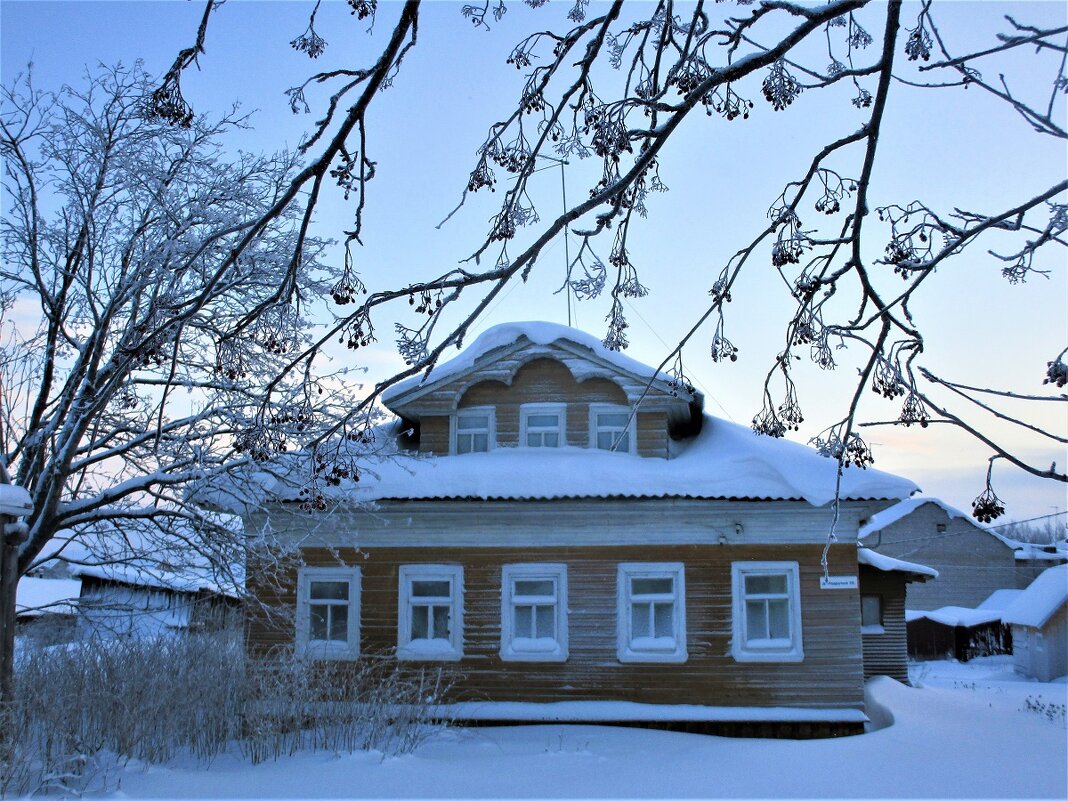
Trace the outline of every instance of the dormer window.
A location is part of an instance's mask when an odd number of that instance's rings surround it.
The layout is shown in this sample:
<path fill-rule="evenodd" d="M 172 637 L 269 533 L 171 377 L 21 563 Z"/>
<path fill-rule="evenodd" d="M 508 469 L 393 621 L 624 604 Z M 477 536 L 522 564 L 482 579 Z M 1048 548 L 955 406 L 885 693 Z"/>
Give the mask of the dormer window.
<path fill-rule="evenodd" d="M 605 450 L 613 450 L 624 453 L 633 453 L 634 438 L 632 428 L 632 417 L 629 409 L 625 406 L 602 404 L 590 404 L 590 447 Z"/>
<path fill-rule="evenodd" d="M 457 410 L 453 418 L 453 453 L 459 454 L 487 452 L 493 447 L 494 437 L 494 411 L 492 407 L 471 407 Z"/>
<path fill-rule="evenodd" d="M 561 447 L 566 444 L 565 432 L 566 416 L 566 406 L 562 404 L 533 403 L 520 406 L 520 445 L 527 447 L 539 447 L 552 448 Z"/>

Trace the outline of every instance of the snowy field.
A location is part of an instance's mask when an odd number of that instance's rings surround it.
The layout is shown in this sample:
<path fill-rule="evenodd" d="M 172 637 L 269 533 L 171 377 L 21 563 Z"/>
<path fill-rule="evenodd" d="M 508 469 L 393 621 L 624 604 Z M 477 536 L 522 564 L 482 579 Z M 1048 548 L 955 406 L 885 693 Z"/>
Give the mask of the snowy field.
<path fill-rule="evenodd" d="M 577 725 L 545 725 L 436 731 L 411 755 L 385 758 L 375 753 L 337 754 L 307 753 L 254 766 L 227 754 L 208 766 L 179 762 L 163 767 L 128 766 L 117 777 L 119 788 L 111 798 L 235 798 L 355 797 L 366 798 L 731 798 L 780 797 L 835 798 L 1068 798 L 1068 729 L 1065 721 L 1068 681 L 1044 684 L 1023 680 L 1013 674 L 1010 657 L 990 657 L 963 664 L 936 662 L 913 665 L 914 689 L 882 677 L 870 683 L 871 714 L 878 729 L 862 736 L 828 740 L 796 741 L 736 739 L 635 729 Z"/>

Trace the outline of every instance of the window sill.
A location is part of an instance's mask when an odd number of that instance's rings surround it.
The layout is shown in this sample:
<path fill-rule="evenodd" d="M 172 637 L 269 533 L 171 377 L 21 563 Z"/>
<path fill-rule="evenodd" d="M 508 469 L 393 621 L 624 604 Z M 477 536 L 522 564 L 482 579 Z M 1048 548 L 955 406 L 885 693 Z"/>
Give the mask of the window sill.
<path fill-rule="evenodd" d="M 682 664 L 688 660 L 688 652 L 684 649 L 668 651 L 660 650 L 637 650 L 630 648 L 625 648 L 617 652 L 618 661 L 622 663 L 665 663 Z"/>
<path fill-rule="evenodd" d="M 451 644 L 440 641 L 423 640 L 397 647 L 396 656 L 399 660 L 414 661 L 459 661 L 462 657 L 462 651 Z"/>

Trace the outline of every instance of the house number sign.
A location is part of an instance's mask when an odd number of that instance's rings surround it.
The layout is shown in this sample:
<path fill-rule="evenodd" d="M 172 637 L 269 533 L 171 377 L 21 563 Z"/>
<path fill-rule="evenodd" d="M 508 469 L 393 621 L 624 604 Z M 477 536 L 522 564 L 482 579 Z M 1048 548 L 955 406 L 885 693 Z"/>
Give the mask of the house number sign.
<path fill-rule="evenodd" d="M 855 576 L 822 576 L 820 579 L 820 585 L 821 589 L 854 589 L 858 587 L 858 578 Z"/>

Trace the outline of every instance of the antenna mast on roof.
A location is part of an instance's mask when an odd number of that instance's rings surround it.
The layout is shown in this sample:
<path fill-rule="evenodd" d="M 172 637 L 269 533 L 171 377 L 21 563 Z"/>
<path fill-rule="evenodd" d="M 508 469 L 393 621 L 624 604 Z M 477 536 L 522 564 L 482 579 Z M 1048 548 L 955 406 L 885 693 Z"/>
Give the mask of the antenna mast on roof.
<path fill-rule="evenodd" d="M 570 266 L 568 229 L 565 225 L 563 234 L 565 254 L 565 282 L 564 287 L 567 306 L 567 314 L 568 326 L 572 326 L 572 313 L 571 286 L 568 279 Z M 560 166 L 562 207 L 565 214 L 568 210 L 566 198 L 565 168 L 570 162 L 551 156 L 538 154 L 538 158 L 545 159 L 556 163 Z"/>

